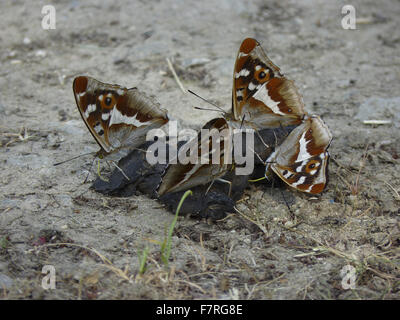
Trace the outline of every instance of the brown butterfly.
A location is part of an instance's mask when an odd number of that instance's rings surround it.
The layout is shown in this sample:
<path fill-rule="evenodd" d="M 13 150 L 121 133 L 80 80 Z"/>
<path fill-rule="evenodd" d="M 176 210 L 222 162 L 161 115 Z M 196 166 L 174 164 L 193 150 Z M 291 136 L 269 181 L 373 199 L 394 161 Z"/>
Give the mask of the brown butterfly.
<path fill-rule="evenodd" d="M 220 178 L 226 174 L 232 167 L 232 159 L 230 158 L 232 153 L 232 131 L 233 129 L 225 118 L 217 118 L 208 122 L 202 129 L 210 130 L 210 134 L 203 134 L 199 132 L 198 136 L 191 140 L 180 148 L 178 152 L 178 160 L 186 159 L 188 163 L 182 164 L 181 161 L 173 164 L 169 164 L 158 189 L 159 196 L 172 192 L 177 192 L 208 183 Z"/>
<path fill-rule="evenodd" d="M 266 177 L 272 170 L 288 185 L 300 191 L 315 194 L 322 192 L 326 184 L 327 166 L 329 155 L 327 151 L 333 136 L 324 122 L 317 116 L 310 116 L 305 112 L 302 98 L 295 86 L 293 81 L 284 77 L 280 70 L 269 58 L 255 39 L 247 38 L 241 44 L 235 64 L 233 84 L 233 103 L 232 110 L 234 118 L 238 120 L 243 118 L 257 129 L 284 127 L 292 125 L 298 125 L 279 146 L 275 146 L 275 150 L 266 161 Z"/>
<path fill-rule="evenodd" d="M 163 109 L 161 109 L 158 103 L 135 88 L 128 89 L 118 85 L 106 84 L 86 76 L 79 76 L 74 79 L 73 86 L 73 90 L 77 106 L 83 120 L 91 133 L 101 148 L 97 154 L 100 158 L 104 157 L 111 160 L 115 160 L 125 155 L 130 151 L 144 143 L 147 132 L 152 129 L 160 127 L 168 122 L 167 112 Z"/>

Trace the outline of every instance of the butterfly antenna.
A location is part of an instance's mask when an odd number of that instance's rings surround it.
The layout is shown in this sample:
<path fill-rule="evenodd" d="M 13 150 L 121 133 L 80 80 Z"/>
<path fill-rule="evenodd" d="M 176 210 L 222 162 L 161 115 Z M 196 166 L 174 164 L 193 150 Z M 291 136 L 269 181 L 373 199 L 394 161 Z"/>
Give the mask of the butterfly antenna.
<path fill-rule="evenodd" d="M 61 164 L 65 163 L 78 158 L 84 156 L 88 155 L 93 154 L 93 152 L 89 152 L 91 153 L 82 154 L 66 160 L 53 164 L 53 166 L 57 166 Z"/>
<path fill-rule="evenodd" d="M 210 104 L 220 110 L 208 109 L 197 107 L 193 107 L 196 109 L 203 110 L 214 111 L 218 112 L 219 111 L 223 112 L 224 114 L 227 112 L 222 109 L 222 108 L 208 100 L 200 96 L 189 89 L 188 88 L 188 92 L 194 95 L 204 101 Z"/>

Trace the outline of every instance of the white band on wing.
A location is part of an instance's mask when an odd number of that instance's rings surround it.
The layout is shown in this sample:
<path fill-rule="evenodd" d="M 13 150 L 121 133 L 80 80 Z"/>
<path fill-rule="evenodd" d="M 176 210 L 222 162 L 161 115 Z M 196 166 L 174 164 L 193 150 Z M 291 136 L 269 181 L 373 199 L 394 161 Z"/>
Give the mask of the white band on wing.
<path fill-rule="evenodd" d="M 297 156 L 296 162 L 305 160 L 311 157 L 307 150 L 307 144 L 312 140 L 306 141 L 305 136 L 307 132 L 305 130 L 302 135 L 299 141 L 299 145 L 300 145 L 298 157 Z"/>
<path fill-rule="evenodd" d="M 90 114 L 95 111 L 96 111 L 96 107 L 97 108 L 95 104 L 89 104 L 87 107 L 86 112 L 85 110 L 84 115 L 86 119 L 89 118 Z"/>
<path fill-rule="evenodd" d="M 148 123 L 146 122 L 142 122 L 136 119 L 138 114 L 137 112 L 134 116 L 130 116 L 124 115 L 115 107 L 114 107 L 111 114 L 111 118 L 109 123 L 109 127 L 110 126 L 114 124 L 129 124 L 138 127 L 144 126 Z"/>
<path fill-rule="evenodd" d="M 262 102 L 276 114 L 283 115 L 285 115 L 285 113 L 281 112 L 278 106 L 280 102 L 275 101 L 269 96 L 268 91 L 266 87 L 266 84 L 264 84 L 255 94 L 253 97 L 253 98 Z"/>

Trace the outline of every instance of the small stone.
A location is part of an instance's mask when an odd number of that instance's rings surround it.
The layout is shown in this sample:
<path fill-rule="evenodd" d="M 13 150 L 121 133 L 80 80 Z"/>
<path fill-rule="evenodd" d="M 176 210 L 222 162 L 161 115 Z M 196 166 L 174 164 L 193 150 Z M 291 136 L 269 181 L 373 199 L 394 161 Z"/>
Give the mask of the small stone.
<path fill-rule="evenodd" d="M 351 195 L 350 194 L 349 199 L 353 202 L 357 201 L 357 195 Z"/>
<path fill-rule="evenodd" d="M 285 222 L 284 225 L 284 226 L 288 228 L 293 227 L 293 226 L 295 223 L 293 221 L 289 220 Z"/>
<path fill-rule="evenodd" d="M 47 54 L 45 50 L 38 50 L 35 52 L 35 56 L 38 57 L 42 58 L 46 57 Z"/>
<path fill-rule="evenodd" d="M 7 55 L 7 58 L 12 58 L 16 57 L 17 53 L 15 50 L 10 51 Z"/>
<path fill-rule="evenodd" d="M 32 40 L 31 42 L 30 38 L 26 37 L 23 39 L 23 44 L 27 45 L 31 44 Z"/>
<path fill-rule="evenodd" d="M 0 288 L 10 289 L 13 284 L 14 280 L 8 276 L 4 274 L 0 274 Z"/>
<path fill-rule="evenodd" d="M 251 243 L 251 239 L 249 238 L 244 238 L 243 241 L 246 245 L 250 245 Z"/>

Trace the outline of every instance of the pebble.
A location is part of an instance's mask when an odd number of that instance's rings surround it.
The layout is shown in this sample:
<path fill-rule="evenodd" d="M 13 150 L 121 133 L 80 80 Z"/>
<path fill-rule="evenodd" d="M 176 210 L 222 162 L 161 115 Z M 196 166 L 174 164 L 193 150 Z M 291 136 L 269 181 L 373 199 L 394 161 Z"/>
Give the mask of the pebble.
<path fill-rule="evenodd" d="M 4 288 L 9 289 L 13 284 L 14 280 L 8 276 L 4 274 L 0 274 L 0 288 Z"/>
<path fill-rule="evenodd" d="M 17 53 L 15 50 L 10 51 L 7 55 L 7 58 L 12 58 L 16 57 Z"/>
<path fill-rule="evenodd" d="M 35 52 L 35 56 L 38 57 L 42 58 L 46 57 L 47 54 L 45 50 L 38 50 Z"/>
<path fill-rule="evenodd" d="M 27 45 L 31 44 L 32 40 L 31 42 L 30 38 L 26 37 L 23 39 L 23 44 Z"/>

